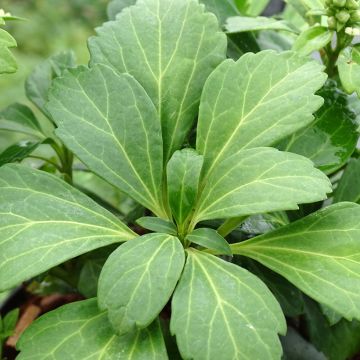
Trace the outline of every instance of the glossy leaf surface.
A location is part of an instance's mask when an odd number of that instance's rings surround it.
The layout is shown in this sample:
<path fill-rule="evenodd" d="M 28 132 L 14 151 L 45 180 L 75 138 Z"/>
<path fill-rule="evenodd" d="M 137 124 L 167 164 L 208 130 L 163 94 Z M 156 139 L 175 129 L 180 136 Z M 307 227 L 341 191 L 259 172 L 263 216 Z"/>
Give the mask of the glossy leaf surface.
<path fill-rule="evenodd" d="M 158 215 L 163 216 L 161 194 L 162 166 L 162 145 L 160 123 L 154 106 L 144 90 L 135 79 L 126 74 L 117 74 L 110 67 L 99 65 L 89 69 L 83 67 L 70 71 L 63 77 L 55 81 L 49 96 L 50 100 L 47 107 L 53 118 L 59 127 L 56 133 L 73 152 L 93 171 L 106 180 L 126 193 Z"/>
<path fill-rule="evenodd" d="M 238 244 L 231 245 L 233 253 L 250 257 L 282 275 L 309 296 L 335 310 L 349 320 L 353 318 L 360 319 L 360 257 L 360 243 L 359 239 L 360 229 L 359 219 L 360 213 L 360 206 L 352 203 L 338 203 L 272 232 Z"/>
<path fill-rule="evenodd" d="M 271 293 L 259 279 L 244 269 L 210 255 L 194 250 L 189 250 L 184 272 L 174 294 L 172 304 L 171 330 L 176 337 L 181 354 L 186 359 L 203 360 L 232 359 L 280 359 L 282 351 L 277 333 L 285 334 L 286 328 L 285 320 L 279 305 Z"/>
<path fill-rule="evenodd" d="M 173 1 L 167 0 L 138 0 L 135 6 L 124 9 L 118 16 L 116 21 L 107 23 L 102 27 L 97 29 L 97 36 L 90 39 L 89 44 L 92 65 L 99 63 L 111 66 L 121 73 L 126 72 L 135 77 L 144 88 L 155 105 L 161 120 L 164 143 L 164 159 L 169 159 L 174 151 L 180 148 L 195 119 L 198 109 L 200 96 L 205 80 L 216 66 L 225 58 L 226 42 L 226 36 L 220 30 L 215 15 L 204 12 L 204 7 L 194 0 Z"/>
<path fill-rule="evenodd" d="M 156 321 L 146 329 L 132 333 L 122 337 L 116 336 L 107 319 L 106 312 L 99 312 L 95 298 L 66 305 L 41 317 L 29 327 L 18 342 L 17 347 L 21 351 L 17 359 L 22 360 L 46 360 L 50 359 L 59 360 L 69 359 L 108 360 L 164 360 L 168 359 L 159 323 Z"/>
<path fill-rule="evenodd" d="M 170 207 L 177 224 L 183 224 L 193 209 L 197 194 L 201 170 L 203 163 L 203 157 L 191 149 L 184 149 L 174 153 L 167 166 L 167 185 Z"/>
<path fill-rule="evenodd" d="M 309 203 L 325 199 L 327 194 L 332 191 L 328 178 L 320 171 L 314 168 L 313 163 L 304 157 L 291 153 L 281 152 L 272 148 L 254 148 L 240 151 L 218 165 L 208 177 L 196 207 L 195 218 L 197 222 L 204 220 L 221 219 L 274 211 L 297 209 L 299 203 Z"/>
<path fill-rule="evenodd" d="M 67 260 L 100 247 L 132 239 L 136 235 L 113 215 L 98 205 L 80 192 L 58 178 L 47 173 L 17 165 L 6 165 L 0 168 L 0 291 L 6 290 Z"/>
<path fill-rule="evenodd" d="M 201 100 L 198 129 L 197 144 L 197 149 L 199 153 L 204 155 L 204 166 L 203 173 L 204 177 L 220 162 L 241 149 L 270 145 L 310 123 L 313 118 L 313 114 L 323 103 L 322 98 L 313 94 L 325 83 L 326 76 L 322 71 L 322 67 L 315 62 L 300 58 L 290 51 L 278 54 L 272 51 L 264 51 L 257 54 L 245 54 L 236 62 L 229 60 L 225 61 L 211 74 L 206 83 Z"/>
<path fill-rule="evenodd" d="M 99 279 L 98 298 L 100 308 L 108 311 L 109 318 L 117 334 L 123 334 L 133 331 L 137 328 L 143 328 L 149 325 L 158 315 L 168 301 L 176 285 L 182 271 L 185 259 L 183 247 L 178 239 L 166 234 L 148 234 L 125 244 L 118 248 L 109 258 L 104 266 Z"/>
<path fill-rule="evenodd" d="M 198 228 L 191 232 L 185 239 L 193 243 L 201 246 L 208 249 L 216 251 L 223 255 L 232 255 L 230 247 L 227 241 L 216 231 L 212 229 L 208 228 Z"/>
<path fill-rule="evenodd" d="M 137 219 L 136 223 L 142 227 L 148 230 L 154 231 L 155 232 L 168 234 L 176 236 L 177 234 L 177 230 L 175 224 L 170 221 L 162 219 L 155 217 L 143 217 L 138 219 Z"/>

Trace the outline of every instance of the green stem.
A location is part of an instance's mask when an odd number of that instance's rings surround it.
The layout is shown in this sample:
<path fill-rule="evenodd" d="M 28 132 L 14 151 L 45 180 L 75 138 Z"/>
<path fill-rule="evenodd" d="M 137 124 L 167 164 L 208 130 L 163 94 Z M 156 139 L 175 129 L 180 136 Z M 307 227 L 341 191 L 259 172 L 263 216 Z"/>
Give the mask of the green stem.
<path fill-rule="evenodd" d="M 240 217 L 232 218 L 227 220 L 219 227 L 217 231 L 221 236 L 225 237 L 229 234 L 245 221 L 248 217 L 249 216 L 242 216 Z"/>
<path fill-rule="evenodd" d="M 40 156 L 30 155 L 29 158 L 33 158 L 36 159 L 41 160 L 50 164 L 56 168 L 56 169 L 60 171 L 62 170 L 60 166 L 56 163 L 44 157 Z"/>

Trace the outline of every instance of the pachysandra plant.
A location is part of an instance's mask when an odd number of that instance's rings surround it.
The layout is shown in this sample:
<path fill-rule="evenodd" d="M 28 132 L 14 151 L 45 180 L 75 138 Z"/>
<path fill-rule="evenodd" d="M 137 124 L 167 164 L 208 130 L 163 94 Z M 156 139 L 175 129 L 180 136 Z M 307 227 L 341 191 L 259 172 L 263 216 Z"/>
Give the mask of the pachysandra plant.
<path fill-rule="evenodd" d="M 307 295 L 346 319 L 360 319 L 360 241 L 360 205 L 345 202 L 334 204 L 271 232 L 237 243 L 229 244 L 224 237 L 251 215 L 298 209 L 299 204 L 321 202 L 333 190 L 329 178 L 306 157 L 272 147 L 293 136 L 293 143 L 307 125 L 324 116 L 320 109 L 325 101 L 317 93 L 327 79 L 323 66 L 292 51 L 277 53 L 273 51 L 246 54 L 236 61 L 226 58 L 227 38 L 220 28 L 216 17 L 195 0 L 138 0 L 136 5 L 122 9 L 115 20 L 104 24 L 89 41 L 91 64 L 68 70 L 53 82 L 45 110 L 57 125 L 56 135 L 88 168 L 147 208 L 152 215 L 139 219 L 137 224 L 152 232 L 139 236 L 110 212 L 56 176 L 20 165 L 11 164 L 0 167 L 0 291 L 7 290 L 63 262 L 95 249 L 112 244 L 120 245 L 107 259 L 100 276 L 97 297 L 64 306 L 41 317 L 22 336 L 17 346 L 21 352 L 17 359 L 168 359 L 163 333 L 163 314 L 171 309 L 170 329 L 183 359 L 280 359 L 283 351 L 278 336 L 286 333 L 285 317 L 276 298 L 260 278 L 229 259 L 236 255 L 253 260 L 281 275 Z M 217 232 L 211 225 L 213 220 L 223 221 Z M 190 135 L 195 128 L 196 140 L 192 149 Z M 334 110 L 339 103 L 325 104 Z"/>

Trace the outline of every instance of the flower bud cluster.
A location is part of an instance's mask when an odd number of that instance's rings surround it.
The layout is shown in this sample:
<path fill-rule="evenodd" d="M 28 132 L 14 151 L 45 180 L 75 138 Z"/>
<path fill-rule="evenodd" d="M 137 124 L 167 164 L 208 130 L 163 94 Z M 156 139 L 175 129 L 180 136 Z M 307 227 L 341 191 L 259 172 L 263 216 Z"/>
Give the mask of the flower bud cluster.
<path fill-rule="evenodd" d="M 326 0 L 326 12 L 328 16 L 328 23 L 329 29 L 339 31 L 345 27 L 351 27 L 355 24 L 360 22 L 360 13 L 359 4 L 358 0 Z"/>

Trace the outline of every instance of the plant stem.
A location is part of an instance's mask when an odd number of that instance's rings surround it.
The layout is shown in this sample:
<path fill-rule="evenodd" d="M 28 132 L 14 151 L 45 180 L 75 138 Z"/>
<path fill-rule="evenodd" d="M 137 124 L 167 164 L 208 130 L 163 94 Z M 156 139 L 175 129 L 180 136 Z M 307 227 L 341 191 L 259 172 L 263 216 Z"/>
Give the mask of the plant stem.
<path fill-rule="evenodd" d="M 41 160 L 50 164 L 56 168 L 57 170 L 61 171 L 61 167 L 56 163 L 52 161 L 51 160 L 41 156 L 30 155 L 29 158 L 31 158 Z"/>
<path fill-rule="evenodd" d="M 225 221 L 217 230 L 220 235 L 224 237 L 225 237 L 229 234 L 241 224 L 249 217 L 247 216 L 242 216 L 240 217 L 232 218 Z"/>

